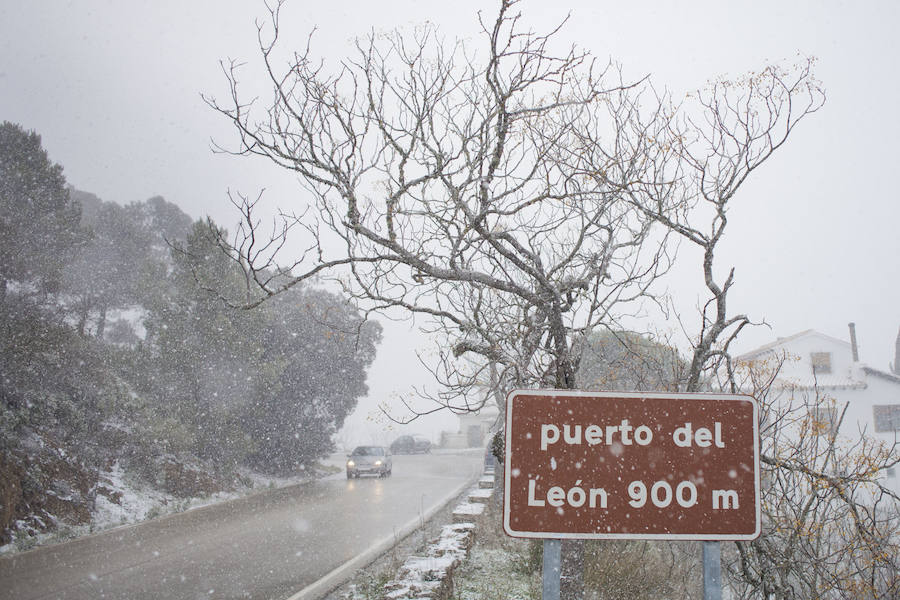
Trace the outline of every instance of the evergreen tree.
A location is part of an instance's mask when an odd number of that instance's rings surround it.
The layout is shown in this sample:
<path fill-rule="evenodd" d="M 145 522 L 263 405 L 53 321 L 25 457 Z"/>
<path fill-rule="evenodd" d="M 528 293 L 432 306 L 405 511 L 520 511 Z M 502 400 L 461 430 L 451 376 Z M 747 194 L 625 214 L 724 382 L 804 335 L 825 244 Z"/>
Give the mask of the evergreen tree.
<path fill-rule="evenodd" d="M 74 248 L 84 239 L 84 233 L 79 226 L 80 212 L 79 206 L 71 201 L 61 166 L 51 162 L 36 132 L 26 132 L 21 126 L 4 121 L 0 126 L 0 241 L 0 301 L 4 301 L 11 282 L 19 283 L 19 292 L 45 295 L 58 289 L 62 267 Z"/>
<path fill-rule="evenodd" d="M 144 395 L 152 399 L 163 430 L 160 440 L 165 451 L 191 452 L 227 471 L 242 463 L 253 441 L 241 428 L 240 409 L 257 394 L 259 362 L 261 351 L 252 334 L 262 328 L 260 322 L 261 312 L 242 311 L 228 307 L 212 290 L 218 286 L 236 292 L 240 285 L 240 275 L 215 244 L 211 225 L 198 221 L 185 242 L 173 254 L 173 271 L 148 302 L 147 339 L 141 359 L 145 363 Z"/>
<path fill-rule="evenodd" d="M 593 332 L 586 340 L 579 363 L 577 379 L 580 388 L 594 390 L 648 391 L 679 391 L 679 385 L 685 381 L 688 365 L 673 347 L 635 332 L 608 330 Z"/>
<path fill-rule="evenodd" d="M 374 359 L 376 347 L 381 338 L 381 327 L 376 323 L 363 321 L 358 312 L 337 296 L 318 290 L 293 289 L 265 306 L 267 318 L 263 338 L 265 366 L 271 380 L 257 399 L 247 407 L 247 422 L 256 444 L 256 450 L 252 456 L 254 467 L 277 475 L 295 472 L 334 450 L 332 436 L 339 430 L 348 414 L 355 408 L 358 398 L 366 394 L 368 389 L 365 383 L 366 371 Z"/>

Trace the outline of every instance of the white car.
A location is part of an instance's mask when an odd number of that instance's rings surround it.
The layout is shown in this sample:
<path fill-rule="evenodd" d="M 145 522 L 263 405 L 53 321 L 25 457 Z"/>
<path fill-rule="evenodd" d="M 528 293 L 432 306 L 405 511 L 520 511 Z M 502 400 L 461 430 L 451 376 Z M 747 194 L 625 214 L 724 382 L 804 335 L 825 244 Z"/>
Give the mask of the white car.
<path fill-rule="evenodd" d="M 390 449 L 380 446 L 357 446 L 348 457 L 346 465 L 346 473 L 348 479 L 355 477 L 357 478 L 362 474 L 374 474 L 380 477 L 386 477 L 391 475 L 392 469 L 392 461 Z"/>

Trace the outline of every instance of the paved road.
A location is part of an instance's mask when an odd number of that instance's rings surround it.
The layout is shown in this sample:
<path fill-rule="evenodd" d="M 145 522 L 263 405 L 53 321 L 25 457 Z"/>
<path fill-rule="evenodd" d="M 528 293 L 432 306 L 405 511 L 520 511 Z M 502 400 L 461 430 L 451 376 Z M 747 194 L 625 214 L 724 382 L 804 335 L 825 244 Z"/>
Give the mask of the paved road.
<path fill-rule="evenodd" d="M 393 476 L 387 479 L 369 478 L 346 480 L 343 476 L 286 488 L 111 531 L 67 543 L 0 559 L 0 599 L 188 599 L 283 599 L 308 586 L 379 541 L 395 535 L 474 478 L 482 468 L 480 454 L 437 454 L 426 456 L 394 456 Z"/>

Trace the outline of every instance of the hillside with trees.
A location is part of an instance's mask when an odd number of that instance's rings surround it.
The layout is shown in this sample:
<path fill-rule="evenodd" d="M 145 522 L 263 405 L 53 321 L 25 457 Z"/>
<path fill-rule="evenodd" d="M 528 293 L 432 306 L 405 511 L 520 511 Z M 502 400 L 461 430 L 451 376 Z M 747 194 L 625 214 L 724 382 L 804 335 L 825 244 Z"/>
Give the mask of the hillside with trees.
<path fill-rule="evenodd" d="M 246 470 L 272 475 L 300 474 L 333 451 L 332 437 L 366 391 L 366 373 L 381 337 L 381 326 L 365 319 L 339 296 L 310 286 L 297 286 L 274 301 L 252 310 L 234 309 L 221 300 L 220 290 L 247 295 L 242 273 L 219 249 L 215 239 L 224 232 L 212 221 L 195 221 L 160 196 L 123 206 L 68 187 L 61 166 L 50 161 L 38 134 L 6 121 L 0 127 L 0 421 L 0 545 L 67 525 L 89 524 L 98 496 L 117 503 L 117 495 L 105 478 L 111 468 L 179 498 L 234 488 Z"/>

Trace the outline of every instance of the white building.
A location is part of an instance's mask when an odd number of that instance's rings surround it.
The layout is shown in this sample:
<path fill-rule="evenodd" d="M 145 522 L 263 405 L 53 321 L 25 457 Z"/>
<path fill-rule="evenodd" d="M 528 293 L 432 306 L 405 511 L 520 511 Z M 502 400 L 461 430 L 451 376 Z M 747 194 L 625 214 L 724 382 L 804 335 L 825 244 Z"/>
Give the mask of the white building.
<path fill-rule="evenodd" d="M 859 360 L 853 324 L 850 323 L 850 342 L 834 338 L 813 330 L 808 330 L 783 338 L 738 357 L 741 362 L 772 360 L 784 361 L 773 386 L 794 396 L 803 394 L 810 398 L 820 397 L 832 401 L 817 409 L 826 413 L 817 415 L 817 420 L 834 424 L 846 405 L 846 411 L 837 434 L 843 438 L 852 440 L 864 435 L 880 440 L 890 445 L 900 441 L 900 376 L 871 368 Z M 900 467 L 887 470 L 884 484 L 895 492 L 900 494 Z M 898 338 L 898 353 L 900 353 L 900 338 Z"/>
<path fill-rule="evenodd" d="M 479 411 L 462 413 L 458 415 L 459 427 L 457 433 L 443 432 L 441 438 L 441 446 L 448 448 L 469 448 L 486 446 L 490 437 L 499 425 L 499 410 L 494 404 L 486 403 Z"/>

